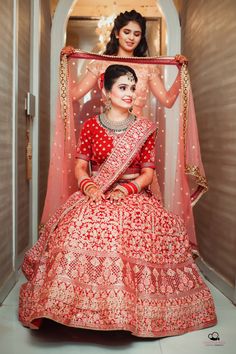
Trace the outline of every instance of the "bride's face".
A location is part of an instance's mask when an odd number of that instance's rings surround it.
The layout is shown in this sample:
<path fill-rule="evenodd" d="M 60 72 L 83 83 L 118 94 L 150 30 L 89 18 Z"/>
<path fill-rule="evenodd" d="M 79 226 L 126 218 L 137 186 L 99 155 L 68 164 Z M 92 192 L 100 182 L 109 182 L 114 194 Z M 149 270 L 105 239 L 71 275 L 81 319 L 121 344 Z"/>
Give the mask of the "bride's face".
<path fill-rule="evenodd" d="M 132 73 L 130 76 L 128 72 L 128 75 L 120 76 L 113 85 L 110 92 L 109 91 L 109 96 L 111 100 L 111 103 L 113 107 L 120 108 L 125 110 L 131 108 L 134 103 L 135 96 L 136 84 L 134 80 L 132 78 Z"/>
<path fill-rule="evenodd" d="M 132 53 L 134 53 L 133 52 L 140 42 L 142 33 L 140 25 L 136 22 L 132 21 L 130 21 L 126 26 L 122 27 L 116 37 L 118 39 L 120 48 L 125 52 Z"/>

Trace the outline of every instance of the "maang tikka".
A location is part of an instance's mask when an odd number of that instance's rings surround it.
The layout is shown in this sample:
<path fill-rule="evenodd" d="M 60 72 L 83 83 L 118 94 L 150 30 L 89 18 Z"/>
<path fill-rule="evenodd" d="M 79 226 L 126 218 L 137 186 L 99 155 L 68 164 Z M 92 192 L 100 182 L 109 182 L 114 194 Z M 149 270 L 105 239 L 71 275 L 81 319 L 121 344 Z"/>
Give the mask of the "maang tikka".
<path fill-rule="evenodd" d="M 127 72 L 126 75 L 127 76 L 129 81 L 134 82 L 135 82 L 135 80 L 134 76 L 131 72 Z"/>

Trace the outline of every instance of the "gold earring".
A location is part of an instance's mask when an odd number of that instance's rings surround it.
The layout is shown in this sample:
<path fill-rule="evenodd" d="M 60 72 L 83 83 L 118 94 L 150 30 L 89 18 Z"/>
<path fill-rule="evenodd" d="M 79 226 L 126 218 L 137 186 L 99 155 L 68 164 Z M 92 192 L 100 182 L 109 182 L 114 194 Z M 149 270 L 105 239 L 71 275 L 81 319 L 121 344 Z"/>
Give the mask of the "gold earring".
<path fill-rule="evenodd" d="M 109 111 L 111 108 L 111 100 L 109 96 L 106 98 L 105 107 L 105 111 Z"/>

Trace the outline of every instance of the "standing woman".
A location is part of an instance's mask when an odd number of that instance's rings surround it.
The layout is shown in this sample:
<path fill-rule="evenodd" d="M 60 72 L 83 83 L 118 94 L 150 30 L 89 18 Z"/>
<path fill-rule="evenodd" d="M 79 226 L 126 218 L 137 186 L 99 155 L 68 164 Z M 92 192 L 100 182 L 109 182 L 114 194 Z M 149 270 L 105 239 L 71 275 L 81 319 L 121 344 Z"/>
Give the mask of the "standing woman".
<path fill-rule="evenodd" d="M 144 57 L 147 55 L 148 47 L 146 37 L 146 20 L 142 15 L 134 10 L 129 12 L 127 11 L 118 15 L 114 21 L 114 26 L 111 32 L 110 39 L 106 47 L 104 54 L 107 55 L 125 57 Z M 143 114 L 143 109 L 147 101 L 147 91 L 151 90 L 151 91 L 163 107 L 171 108 L 175 102 L 178 96 L 181 83 L 179 71 L 174 82 L 170 89 L 167 91 L 164 86 L 159 68 L 153 65 L 143 65 L 141 69 L 139 64 L 131 63 L 130 66 L 134 68 L 138 78 L 138 82 L 136 95 L 136 99 L 133 106 L 133 112 L 138 115 Z M 101 75 L 105 70 L 107 66 L 111 64 L 108 60 L 107 62 L 93 62 L 88 65 L 86 74 L 73 91 L 73 96 L 78 100 L 82 98 L 87 93 L 96 85 Z M 69 55 L 75 52 L 74 47 L 65 47 L 60 53 Z M 175 60 L 181 64 L 187 61 L 186 57 L 180 55 L 176 55 Z"/>
<path fill-rule="evenodd" d="M 68 326 L 98 330 L 124 330 L 141 337 L 161 337 L 180 334 L 215 325 L 216 318 L 213 300 L 209 290 L 203 281 L 193 260 L 186 230 L 181 218 L 165 210 L 149 189 L 153 176 L 155 165 L 155 137 L 157 126 L 147 118 L 137 117 L 129 112 L 135 98 L 137 79 L 135 71 L 130 66 L 113 64 L 105 70 L 103 91 L 110 99 L 110 107 L 107 112 L 90 118 L 83 125 L 77 150 L 77 161 L 75 172 L 79 188 L 51 218 L 41 231 L 40 239 L 33 248 L 26 253 L 22 268 L 28 280 L 20 289 L 19 318 L 25 326 L 35 329 L 39 328 L 43 319 L 47 318 Z M 98 167 L 97 174 L 92 178 L 89 172 L 89 163 L 92 159 Z M 137 173 L 130 174 L 129 170 L 135 166 Z"/>

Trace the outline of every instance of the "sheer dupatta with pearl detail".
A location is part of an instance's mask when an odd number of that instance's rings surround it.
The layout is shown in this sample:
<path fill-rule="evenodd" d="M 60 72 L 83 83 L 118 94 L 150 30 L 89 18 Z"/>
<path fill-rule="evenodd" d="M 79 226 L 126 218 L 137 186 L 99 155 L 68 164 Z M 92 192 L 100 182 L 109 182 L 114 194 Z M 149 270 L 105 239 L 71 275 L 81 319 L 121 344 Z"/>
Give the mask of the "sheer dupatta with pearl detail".
<path fill-rule="evenodd" d="M 54 138 L 51 154 L 47 192 L 44 209 L 41 222 L 44 224 L 50 217 L 67 199 L 73 193 L 79 189 L 74 174 L 76 148 L 81 127 L 86 119 L 102 112 L 104 105 L 104 99 L 99 88 L 99 78 L 108 65 L 115 63 L 131 66 L 138 76 L 137 95 L 133 111 L 138 117 L 145 116 L 159 125 L 156 146 L 156 174 L 162 195 L 164 206 L 171 211 L 179 215 L 184 219 L 192 246 L 196 248 L 196 242 L 192 206 L 208 188 L 201 159 L 195 114 L 188 71 L 186 65 L 181 66 L 179 82 L 167 93 L 163 92 L 163 88 L 158 89 L 159 82 L 167 76 L 170 69 L 176 67 L 178 63 L 172 57 L 146 58 L 123 58 L 76 51 L 67 58 L 65 54 L 61 59 L 59 81 L 60 88 L 58 99 Z M 173 139 L 173 132 L 167 125 L 172 122 L 178 121 L 176 139 Z M 179 96 L 171 108 L 168 101 L 174 101 Z M 159 188 L 153 188 L 154 193 Z M 170 107 L 165 109 L 164 104 Z"/>

